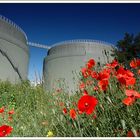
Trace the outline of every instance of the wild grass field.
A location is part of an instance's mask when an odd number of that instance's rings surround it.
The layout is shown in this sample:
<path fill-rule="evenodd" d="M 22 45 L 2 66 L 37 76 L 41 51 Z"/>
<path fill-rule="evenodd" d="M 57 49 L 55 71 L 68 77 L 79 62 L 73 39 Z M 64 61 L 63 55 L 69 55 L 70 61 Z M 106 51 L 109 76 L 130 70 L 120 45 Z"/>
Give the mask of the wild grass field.
<path fill-rule="evenodd" d="M 19 137 L 87 137 L 125 137 L 140 136 L 140 69 L 140 60 L 136 59 L 132 60 L 130 64 L 130 69 L 126 69 L 122 64 L 119 64 L 116 59 L 111 63 L 109 63 L 104 66 L 97 69 L 96 62 L 91 58 L 81 70 L 81 81 L 79 81 L 79 87 L 80 91 L 72 95 L 63 92 L 63 90 L 57 90 L 51 93 L 45 91 L 42 84 L 32 87 L 29 81 L 23 81 L 22 83 L 14 85 L 8 82 L 0 82 L 0 136 Z"/>

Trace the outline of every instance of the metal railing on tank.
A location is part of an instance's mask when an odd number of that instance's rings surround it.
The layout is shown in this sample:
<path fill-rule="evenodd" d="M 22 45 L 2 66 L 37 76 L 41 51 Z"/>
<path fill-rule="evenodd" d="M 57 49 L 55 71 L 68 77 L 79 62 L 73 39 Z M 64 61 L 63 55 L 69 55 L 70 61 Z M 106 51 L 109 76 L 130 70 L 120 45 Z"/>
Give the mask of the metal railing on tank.
<path fill-rule="evenodd" d="M 61 45 L 72 43 L 95 43 L 102 44 L 108 46 L 112 46 L 110 47 L 118 48 L 116 46 L 110 43 L 108 43 L 104 41 L 97 40 L 87 39 L 73 39 L 75 40 L 70 40 L 59 42 L 49 46 L 36 43 L 31 42 L 27 42 L 28 45 L 31 46 L 41 48 L 48 49 Z M 25 32 L 15 23 L 9 19 L 2 15 L 0 15 L 0 19 L 3 20 L 11 25 L 24 34 L 24 35 L 27 41 L 27 36 Z"/>
<path fill-rule="evenodd" d="M 105 41 L 96 40 L 88 39 L 77 39 L 73 40 L 63 41 L 52 45 L 51 47 L 53 47 L 65 44 L 74 43 L 93 43 L 91 42 L 101 44 L 114 47 L 115 48 L 117 47 L 113 45 L 113 44 L 105 42 Z"/>
<path fill-rule="evenodd" d="M 49 49 L 52 48 L 46 45 L 38 44 L 40 43 L 27 42 L 28 45 L 31 46 L 39 48 Z"/>
<path fill-rule="evenodd" d="M 27 36 L 25 32 L 15 23 L 9 19 L 2 15 L 0 15 L 0 19 L 3 20 L 11 25 L 24 34 L 24 35 L 27 41 Z"/>

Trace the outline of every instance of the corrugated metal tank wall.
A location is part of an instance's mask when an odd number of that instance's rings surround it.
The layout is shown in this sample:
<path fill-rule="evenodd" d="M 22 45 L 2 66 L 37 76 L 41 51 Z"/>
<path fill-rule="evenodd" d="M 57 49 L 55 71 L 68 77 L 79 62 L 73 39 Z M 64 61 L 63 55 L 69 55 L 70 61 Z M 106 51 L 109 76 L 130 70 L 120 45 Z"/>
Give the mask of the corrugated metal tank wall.
<path fill-rule="evenodd" d="M 29 49 L 27 45 L 27 38 L 24 32 L 16 24 L 9 20 L 4 17 L 0 16 L 0 80 L 4 81 L 7 80 L 13 83 L 19 82 L 19 81 L 28 79 L 27 78 L 28 71 L 29 55 Z"/>
<path fill-rule="evenodd" d="M 69 41 L 62 43 L 61 43 L 54 45 L 53 46 L 48 52 L 48 56 L 44 59 L 43 70 L 44 84 L 46 89 L 51 92 L 62 86 L 64 82 L 64 88 L 65 92 L 73 93 L 74 92 L 78 90 L 79 73 L 81 69 L 81 67 L 85 65 L 85 64 L 90 58 L 94 58 L 96 62 L 99 62 L 103 64 L 107 62 L 108 61 L 106 56 L 104 52 L 105 50 L 109 53 L 109 60 L 110 62 L 113 58 L 110 55 L 112 53 L 113 47 L 111 44 L 102 42 L 101 41 L 83 40 L 71 40 L 73 41 Z"/>

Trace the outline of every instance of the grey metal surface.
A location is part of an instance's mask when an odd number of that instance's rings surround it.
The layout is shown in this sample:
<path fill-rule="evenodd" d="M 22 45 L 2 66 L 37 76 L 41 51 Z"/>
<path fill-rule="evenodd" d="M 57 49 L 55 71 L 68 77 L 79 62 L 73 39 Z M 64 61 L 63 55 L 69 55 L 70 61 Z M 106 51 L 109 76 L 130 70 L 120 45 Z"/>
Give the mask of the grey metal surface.
<path fill-rule="evenodd" d="M 111 54 L 114 47 L 112 44 L 106 43 L 101 41 L 89 40 L 74 40 L 70 41 L 67 41 L 53 45 L 51 49 L 48 52 L 48 56 L 44 59 L 43 70 L 44 84 L 46 89 L 51 92 L 62 86 L 66 92 L 71 93 L 72 93 L 78 90 L 79 80 L 79 73 L 81 69 L 90 58 L 94 58 L 96 62 L 100 62 L 102 64 L 107 63 L 108 61 L 104 51 L 108 52 L 109 61 L 110 61 L 114 58 L 109 55 Z"/>
<path fill-rule="evenodd" d="M 7 80 L 13 82 L 11 83 L 16 83 L 20 81 L 20 80 L 24 80 L 27 79 L 28 70 L 29 56 L 29 49 L 27 43 L 27 37 L 23 30 L 13 22 L 5 17 L 0 15 L 0 80 Z"/>
<path fill-rule="evenodd" d="M 13 27 L 14 27 L 20 32 L 21 32 L 26 39 L 27 40 L 28 40 L 27 37 L 26 33 L 15 23 L 9 19 L 2 15 L 0 15 L 0 19 L 4 21 L 5 22 L 6 22 Z"/>

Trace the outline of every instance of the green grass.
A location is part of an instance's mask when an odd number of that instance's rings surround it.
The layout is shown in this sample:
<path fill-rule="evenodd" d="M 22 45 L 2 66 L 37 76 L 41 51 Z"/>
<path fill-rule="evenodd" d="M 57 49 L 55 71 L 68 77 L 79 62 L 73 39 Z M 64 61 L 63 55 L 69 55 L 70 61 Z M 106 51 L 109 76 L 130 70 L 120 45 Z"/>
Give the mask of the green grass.
<path fill-rule="evenodd" d="M 56 93 L 49 93 L 45 91 L 41 85 L 34 87 L 31 86 L 29 81 L 25 81 L 20 84 L 14 85 L 8 82 L 0 82 L 0 107 L 4 106 L 7 108 L 7 112 L 13 108 L 14 108 L 15 112 L 13 115 L 13 121 L 11 122 L 7 121 L 7 119 L 3 121 L 1 113 L 0 116 L 0 120 L 1 120 L 0 124 L 7 124 L 13 127 L 13 131 L 12 132 L 9 136 L 14 137 L 47 137 L 48 130 L 49 131 L 53 131 L 54 135 L 54 136 L 66 136 L 66 134 L 63 135 L 63 132 L 59 135 L 61 133 L 56 130 L 57 123 L 61 120 L 59 120 L 63 115 L 62 110 L 63 108 L 58 105 L 62 102 L 65 103 L 69 106 L 71 98 L 68 94 L 55 92 Z M 55 117 L 58 116 L 60 117 Z M 60 126 L 63 127 L 65 126 Z"/>
<path fill-rule="evenodd" d="M 94 113 L 90 115 L 82 114 L 78 114 L 78 110 L 77 105 L 78 101 L 83 94 L 82 92 L 76 93 L 73 95 L 69 95 L 68 93 L 64 93 L 56 91 L 52 93 L 46 92 L 41 84 L 35 87 L 31 86 L 29 81 L 25 81 L 19 84 L 14 85 L 8 82 L 0 82 L 0 107 L 6 106 L 5 113 L 14 108 L 15 112 L 13 115 L 13 120 L 14 121 L 10 122 L 6 119 L 5 120 L 2 118 L 2 114 L 0 114 L 0 125 L 6 124 L 13 127 L 13 132 L 8 136 L 15 137 L 47 137 L 49 131 L 53 132 L 53 137 L 126 137 L 128 131 L 132 131 L 135 136 L 140 136 L 140 134 L 136 132 L 140 130 L 140 99 L 137 99 L 135 103 L 131 106 L 127 106 L 121 102 L 126 96 L 123 89 L 119 84 L 115 78 L 111 77 L 109 86 L 106 92 L 98 91 L 93 91 L 93 88 L 97 82 L 93 82 L 93 84 L 87 88 L 88 94 L 94 96 L 98 99 L 98 103 Z M 135 75 L 137 82 L 133 88 L 140 93 L 140 79 L 138 75 Z M 76 110 L 76 119 L 72 119 L 69 112 L 71 108 Z M 63 108 L 67 108 L 68 113 L 63 115 Z M 83 79 L 83 81 L 90 80 L 94 80 L 90 78 L 91 79 Z M 8 118 L 7 113 L 4 118 Z M 96 114 L 96 118 L 92 117 Z"/>
<path fill-rule="evenodd" d="M 14 137 L 23 136 L 35 136 L 33 137 L 40 136 L 47 136 L 47 134 L 48 128 L 42 124 L 43 121 L 47 121 L 48 117 L 48 112 L 47 108 L 48 104 L 48 100 L 49 94 L 45 93 L 45 92 L 41 86 L 33 87 L 31 87 L 29 82 L 23 82 L 22 84 L 14 85 L 13 85 L 8 82 L 1 82 L 0 85 L 0 102 L 1 106 L 5 106 L 10 108 L 14 108 L 15 110 L 15 114 L 13 115 L 13 119 L 14 119 L 11 125 L 13 127 L 13 131 L 10 136 L 16 136 Z"/>
<path fill-rule="evenodd" d="M 62 112 L 63 106 L 60 105 L 61 102 L 63 102 L 65 107 L 69 110 L 76 107 L 73 102 L 77 102 L 82 93 L 78 93 L 72 96 L 65 93 L 47 93 L 43 90 L 42 85 L 36 87 L 32 87 L 29 82 L 24 82 L 20 84 L 13 85 L 8 82 L 0 82 L 0 106 L 6 106 L 9 110 L 13 108 L 15 109 L 15 114 L 13 114 L 13 122 L 9 122 L 5 120 L 5 123 L 13 127 L 13 130 L 10 136 L 13 137 L 46 137 L 48 132 L 48 131 L 52 131 L 56 137 L 81 137 L 79 136 L 86 137 L 95 137 L 93 136 L 99 137 L 122 136 L 126 136 L 127 131 L 132 129 L 136 130 L 140 129 L 140 103 L 139 101 L 135 104 L 133 106 L 127 107 L 122 104 L 121 101 L 122 96 L 124 97 L 121 90 L 118 91 L 118 89 L 116 86 L 112 87 L 114 89 L 112 93 L 108 91 L 105 95 L 95 93 L 89 91 L 92 95 L 96 95 L 100 103 L 103 107 L 97 105 L 97 118 L 93 120 L 92 116 L 86 116 L 85 114 L 77 115 L 77 119 L 73 120 L 69 117 L 69 113 L 64 116 Z M 112 105 L 108 99 L 112 100 L 113 104 L 115 103 L 118 105 Z M 125 127 L 123 126 L 125 122 Z M 123 129 L 123 131 L 120 130 Z"/>

